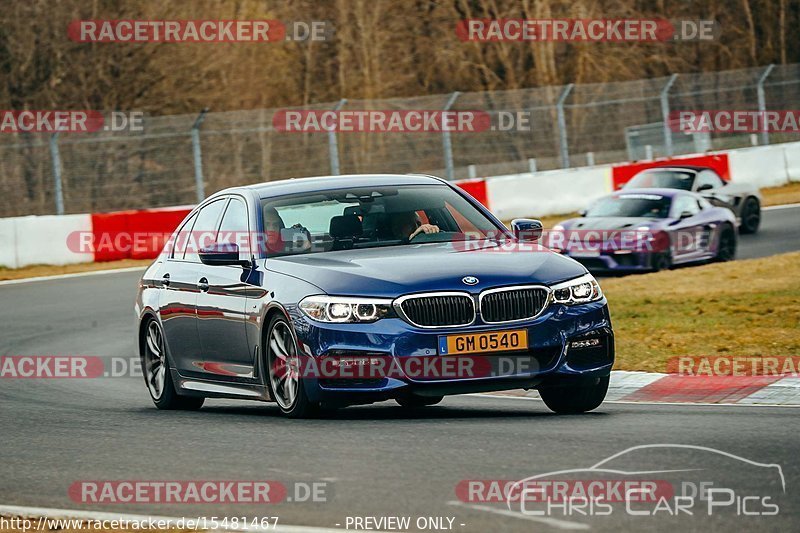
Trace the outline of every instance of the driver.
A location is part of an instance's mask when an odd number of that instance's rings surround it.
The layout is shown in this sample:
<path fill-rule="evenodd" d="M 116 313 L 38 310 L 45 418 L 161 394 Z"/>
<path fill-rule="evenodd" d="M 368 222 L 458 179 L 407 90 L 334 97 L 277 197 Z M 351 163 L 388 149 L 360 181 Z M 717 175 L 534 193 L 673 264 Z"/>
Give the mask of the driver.
<path fill-rule="evenodd" d="M 263 214 L 264 228 L 266 235 L 265 243 L 268 252 L 305 252 L 311 250 L 311 239 L 310 232 L 299 223 L 293 225 L 292 228 L 301 229 L 305 234 L 306 238 L 301 240 L 296 243 L 283 241 L 281 231 L 286 227 L 277 210 L 273 207 L 269 206 L 264 208 Z"/>
<path fill-rule="evenodd" d="M 412 240 L 415 236 L 421 233 L 431 234 L 440 232 L 440 229 L 437 225 L 427 224 L 422 224 L 420 219 L 416 212 L 411 211 L 407 212 L 402 212 L 391 214 L 390 227 L 392 235 L 396 238 L 407 242 Z"/>

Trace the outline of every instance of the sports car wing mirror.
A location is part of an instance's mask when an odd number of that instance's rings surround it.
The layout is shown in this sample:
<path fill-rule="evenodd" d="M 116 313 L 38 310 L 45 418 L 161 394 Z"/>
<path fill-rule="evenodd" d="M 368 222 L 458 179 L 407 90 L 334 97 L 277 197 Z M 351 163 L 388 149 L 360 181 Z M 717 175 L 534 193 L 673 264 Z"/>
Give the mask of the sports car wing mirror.
<path fill-rule="evenodd" d="M 520 240 L 534 242 L 539 240 L 542 234 L 543 228 L 541 221 L 533 219 L 514 219 L 511 224 L 515 236 Z"/>
<path fill-rule="evenodd" d="M 684 219 L 689 218 L 693 216 L 693 213 L 689 211 L 683 211 L 680 215 L 680 219 Z"/>
<path fill-rule="evenodd" d="M 706 191 L 711 189 L 714 187 L 710 184 L 706 183 L 707 184 L 702 184 L 698 186 L 697 191 L 698 192 Z"/>

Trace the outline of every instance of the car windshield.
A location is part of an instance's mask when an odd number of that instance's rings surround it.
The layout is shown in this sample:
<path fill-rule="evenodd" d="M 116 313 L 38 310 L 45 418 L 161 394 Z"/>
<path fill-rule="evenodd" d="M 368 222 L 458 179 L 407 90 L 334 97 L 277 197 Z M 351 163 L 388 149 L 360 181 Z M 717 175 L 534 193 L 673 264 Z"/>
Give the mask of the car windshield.
<path fill-rule="evenodd" d="M 451 242 L 472 239 L 504 239 L 507 234 L 463 197 L 446 185 L 406 185 L 341 189 L 262 199 L 262 213 L 267 256 L 287 255 L 437 242 Z"/>
<path fill-rule="evenodd" d="M 649 170 L 640 173 L 633 177 L 625 186 L 627 188 L 665 188 L 685 190 L 690 191 L 692 187 L 694 179 L 694 173 L 669 170 Z"/>
<path fill-rule="evenodd" d="M 585 217 L 630 217 L 653 218 L 664 218 L 668 216 L 671 202 L 670 198 L 658 195 L 642 194 L 627 194 L 601 199 L 587 210 Z"/>

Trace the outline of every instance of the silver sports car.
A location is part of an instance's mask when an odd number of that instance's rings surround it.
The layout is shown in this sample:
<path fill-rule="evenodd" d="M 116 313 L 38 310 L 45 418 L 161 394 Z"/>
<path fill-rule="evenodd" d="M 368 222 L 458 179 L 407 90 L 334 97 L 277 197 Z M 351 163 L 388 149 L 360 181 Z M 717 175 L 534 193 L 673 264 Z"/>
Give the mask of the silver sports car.
<path fill-rule="evenodd" d="M 725 182 L 712 168 L 697 166 L 674 166 L 652 168 L 641 171 L 622 187 L 626 189 L 663 188 L 680 189 L 699 193 L 714 205 L 731 209 L 735 214 L 740 233 L 749 234 L 757 232 L 761 218 L 761 196 L 757 188 L 750 184 Z"/>

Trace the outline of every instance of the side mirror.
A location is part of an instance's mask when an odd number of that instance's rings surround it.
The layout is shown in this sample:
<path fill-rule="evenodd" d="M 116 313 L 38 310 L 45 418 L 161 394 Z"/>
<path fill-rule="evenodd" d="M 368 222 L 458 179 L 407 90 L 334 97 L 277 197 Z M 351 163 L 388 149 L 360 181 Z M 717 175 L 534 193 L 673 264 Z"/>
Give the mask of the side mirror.
<path fill-rule="evenodd" d="M 692 217 L 693 215 L 694 214 L 689 211 L 683 211 L 680 215 L 680 219 L 684 219 Z"/>
<path fill-rule="evenodd" d="M 533 219 L 514 219 L 511 224 L 514 235 L 521 241 L 525 241 L 534 242 L 539 240 L 543 231 L 543 226 L 541 221 Z"/>
<path fill-rule="evenodd" d="M 580 217 L 585 217 L 587 213 L 587 209 L 581 209 L 577 211 L 577 212 Z"/>
<path fill-rule="evenodd" d="M 201 249 L 198 253 L 201 262 L 206 265 L 215 266 L 223 266 L 230 265 L 247 266 L 251 265 L 249 261 L 240 259 L 238 244 L 232 243 L 222 243 L 213 245 Z"/>
<path fill-rule="evenodd" d="M 707 184 L 702 184 L 698 186 L 697 191 L 698 192 L 700 192 L 713 189 L 713 187 L 711 184 L 705 183 Z"/>

